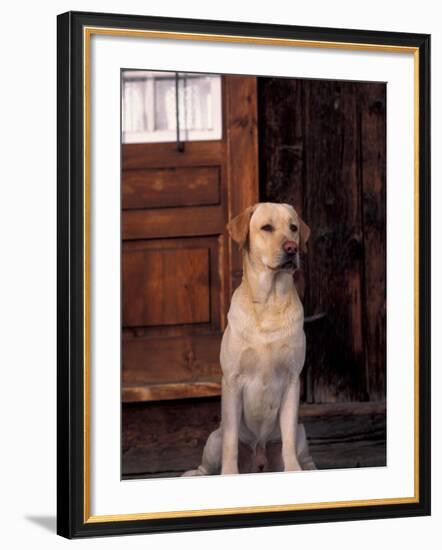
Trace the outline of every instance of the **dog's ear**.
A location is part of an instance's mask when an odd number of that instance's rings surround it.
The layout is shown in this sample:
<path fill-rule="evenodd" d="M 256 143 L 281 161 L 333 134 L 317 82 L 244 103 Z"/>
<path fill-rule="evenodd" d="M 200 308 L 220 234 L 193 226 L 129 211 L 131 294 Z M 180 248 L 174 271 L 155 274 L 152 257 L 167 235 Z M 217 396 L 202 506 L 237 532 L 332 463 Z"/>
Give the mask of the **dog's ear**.
<path fill-rule="evenodd" d="M 229 233 L 231 238 L 242 248 L 245 246 L 248 238 L 250 221 L 252 215 L 257 205 L 254 205 L 247 208 L 240 214 L 231 220 L 227 225 L 227 229 Z"/>
<path fill-rule="evenodd" d="M 310 227 L 298 216 L 300 228 L 299 227 L 300 235 L 300 241 L 301 251 L 304 253 L 308 252 L 307 251 L 307 242 L 309 239 L 311 232 Z"/>
<path fill-rule="evenodd" d="M 297 215 L 299 222 L 300 246 L 303 253 L 307 253 L 307 242 L 309 239 L 311 232 L 310 228 L 302 219 L 293 207 L 292 207 L 295 211 Z"/>

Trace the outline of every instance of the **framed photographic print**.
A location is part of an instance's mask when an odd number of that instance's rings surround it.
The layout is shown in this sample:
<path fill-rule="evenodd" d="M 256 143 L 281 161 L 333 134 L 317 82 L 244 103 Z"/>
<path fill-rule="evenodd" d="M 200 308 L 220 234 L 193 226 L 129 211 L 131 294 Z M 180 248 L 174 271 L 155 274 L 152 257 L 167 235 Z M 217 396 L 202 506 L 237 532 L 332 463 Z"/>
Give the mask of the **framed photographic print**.
<path fill-rule="evenodd" d="M 67 538 L 424 515 L 430 514 L 430 39 L 429 35 L 71 12 L 58 16 L 58 533 Z"/>

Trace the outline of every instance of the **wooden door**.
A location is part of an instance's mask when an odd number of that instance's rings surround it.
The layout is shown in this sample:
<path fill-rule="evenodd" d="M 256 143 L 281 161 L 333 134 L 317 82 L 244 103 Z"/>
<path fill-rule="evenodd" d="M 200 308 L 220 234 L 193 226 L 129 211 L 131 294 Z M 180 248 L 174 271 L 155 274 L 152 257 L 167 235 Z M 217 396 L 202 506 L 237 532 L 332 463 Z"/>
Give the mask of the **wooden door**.
<path fill-rule="evenodd" d="M 222 139 L 214 141 L 188 141 L 181 152 L 175 143 L 124 144 L 122 152 L 122 351 L 123 402 L 128 402 L 213 395 L 220 394 L 219 348 L 231 294 L 241 279 L 241 266 L 238 252 L 232 245 L 226 232 L 226 225 L 230 218 L 258 200 L 258 167 L 256 78 L 228 76 L 222 78 Z"/>

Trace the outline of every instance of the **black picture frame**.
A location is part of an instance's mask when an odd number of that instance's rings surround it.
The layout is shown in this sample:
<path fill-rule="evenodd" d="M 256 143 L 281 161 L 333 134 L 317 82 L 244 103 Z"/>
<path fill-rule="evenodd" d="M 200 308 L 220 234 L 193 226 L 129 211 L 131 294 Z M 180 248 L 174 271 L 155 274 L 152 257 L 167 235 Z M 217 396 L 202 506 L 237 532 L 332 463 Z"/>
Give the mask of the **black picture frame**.
<path fill-rule="evenodd" d="M 58 16 L 57 61 L 58 200 L 58 230 L 57 350 L 57 533 L 67 538 L 258 526 L 429 515 L 430 511 L 430 35 L 417 34 L 216 21 L 77 12 L 69 12 Z M 84 383 L 85 267 L 84 118 L 84 46 L 83 35 L 85 27 L 105 27 L 186 33 L 193 33 L 337 43 L 350 46 L 354 44 L 394 46 L 414 48 L 419 62 L 418 142 L 419 146 L 419 254 L 418 260 L 419 280 L 419 346 L 418 363 L 419 401 L 418 413 L 419 439 L 418 498 L 414 502 L 328 508 L 185 517 L 99 521 L 88 521 L 86 510 L 85 473 L 84 405 L 88 395 Z"/>

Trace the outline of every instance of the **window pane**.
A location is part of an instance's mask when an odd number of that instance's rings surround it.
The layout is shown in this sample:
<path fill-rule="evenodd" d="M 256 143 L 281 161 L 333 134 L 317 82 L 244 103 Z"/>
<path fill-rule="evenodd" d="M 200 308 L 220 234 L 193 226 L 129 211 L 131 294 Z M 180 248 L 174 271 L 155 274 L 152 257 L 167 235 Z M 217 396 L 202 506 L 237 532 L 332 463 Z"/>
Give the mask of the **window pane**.
<path fill-rule="evenodd" d="M 202 75 L 190 73 L 178 73 L 178 103 L 176 99 L 176 73 L 145 71 L 122 71 L 122 126 L 124 143 L 147 142 L 165 142 L 177 140 L 177 117 L 179 121 L 179 141 L 208 140 L 217 140 L 222 138 L 221 85 L 221 77 L 217 75 Z"/>
<path fill-rule="evenodd" d="M 155 130 L 170 130 L 175 131 L 176 125 L 176 105 L 175 84 L 175 80 L 169 79 L 158 78 L 154 79 L 155 85 L 154 89 L 155 105 L 154 113 L 155 119 Z"/>
<path fill-rule="evenodd" d="M 140 81 L 127 81 L 123 89 L 124 93 L 123 98 L 123 131 L 128 132 L 141 132 L 147 129 L 146 113 L 144 107 L 144 82 Z"/>

